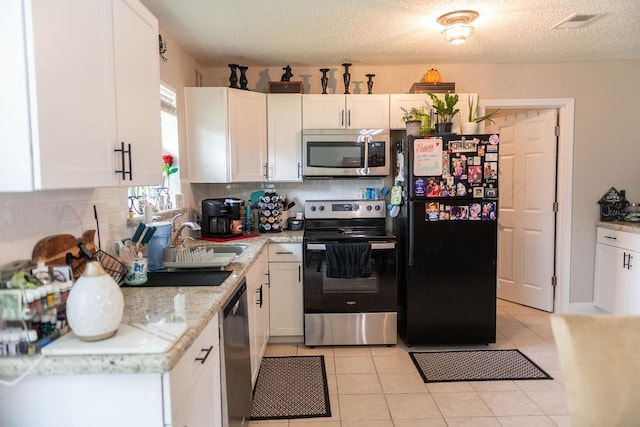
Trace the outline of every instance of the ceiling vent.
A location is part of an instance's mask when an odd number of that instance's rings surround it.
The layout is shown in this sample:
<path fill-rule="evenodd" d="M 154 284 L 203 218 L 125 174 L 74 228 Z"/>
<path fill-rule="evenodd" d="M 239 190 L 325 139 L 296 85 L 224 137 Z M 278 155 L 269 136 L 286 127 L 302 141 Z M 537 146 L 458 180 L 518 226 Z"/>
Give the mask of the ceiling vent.
<path fill-rule="evenodd" d="M 572 15 L 552 27 L 552 29 L 572 29 L 581 28 L 586 26 L 590 24 L 602 15 L 592 14 L 572 14 Z"/>

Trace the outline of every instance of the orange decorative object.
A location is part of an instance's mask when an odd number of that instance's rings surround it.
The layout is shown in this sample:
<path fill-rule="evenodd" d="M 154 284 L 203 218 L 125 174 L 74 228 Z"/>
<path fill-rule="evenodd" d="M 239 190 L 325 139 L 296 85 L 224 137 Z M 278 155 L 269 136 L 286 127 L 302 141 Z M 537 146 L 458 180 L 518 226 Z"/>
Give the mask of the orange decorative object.
<path fill-rule="evenodd" d="M 430 68 L 425 74 L 424 77 L 424 81 L 427 83 L 439 83 L 441 80 L 441 76 L 438 70 L 434 68 Z"/>

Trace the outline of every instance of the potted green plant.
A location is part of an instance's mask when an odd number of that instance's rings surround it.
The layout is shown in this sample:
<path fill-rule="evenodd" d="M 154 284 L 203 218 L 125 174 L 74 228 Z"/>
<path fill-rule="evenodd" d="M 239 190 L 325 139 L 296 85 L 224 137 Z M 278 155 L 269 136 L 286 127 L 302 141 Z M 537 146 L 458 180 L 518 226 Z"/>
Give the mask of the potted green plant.
<path fill-rule="evenodd" d="M 490 113 L 483 116 L 478 116 L 477 111 L 479 104 L 479 98 L 475 101 L 473 96 L 470 96 L 468 100 L 469 111 L 468 116 L 468 122 L 461 122 L 461 129 L 463 134 L 473 134 L 478 133 L 479 129 L 479 124 L 483 121 L 488 121 L 492 123 L 496 123 L 492 119 L 499 111 L 499 109 L 495 110 Z"/>
<path fill-rule="evenodd" d="M 428 93 L 432 101 L 433 108 L 438 116 L 438 123 L 436 123 L 436 133 L 450 133 L 452 129 L 453 120 L 454 116 L 461 111 L 455 107 L 459 99 L 458 94 L 450 95 L 449 93 L 445 93 L 444 101 L 442 100 L 432 93 Z"/>
<path fill-rule="evenodd" d="M 422 107 L 411 107 L 408 111 L 405 107 L 400 107 L 404 114 L 402 119 L 405 123 L 407 135 L 416 136 L 429 134 L 430 130 L 430 115 L 425 111 L 425 107 L 421 106 Z"/>

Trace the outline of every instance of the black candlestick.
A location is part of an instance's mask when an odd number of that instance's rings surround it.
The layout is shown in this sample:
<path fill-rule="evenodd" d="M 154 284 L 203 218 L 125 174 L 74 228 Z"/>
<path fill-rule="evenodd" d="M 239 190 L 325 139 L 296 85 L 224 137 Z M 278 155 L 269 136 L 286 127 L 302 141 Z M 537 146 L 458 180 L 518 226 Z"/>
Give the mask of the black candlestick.
<path fill-rule="evenodd" d="M 345 72 L 343 74 L 343 81 L 345 86 L 345 90 L 344 94 L 350 94 L 349 90 L 350 78 L 349 67 L 353 64 L 349 63 L 344 63 L 341 65 L 345 68 Z"/>
<path fill-rule="evenodd" d="M 375 74 L 365 74 L 366 77 L 368 77 L 367 85 L 368 89 L 368 94 L 372 94 L 373 81 L 372 78 L 375 77 Z"/>
<path fill-rule="evenodd" d="M 228 64 L 231 70 L 231 73 L 229 79 L 230 84 L 229 87 L 232 88 L 238 88 L 238 78 L 237 73 L 238 65 L 236 64 Z"/>
<path fill-rule="evenodd" d="M 327 87 L 328 81 L 327 72 L 331 69 L 327 68 L 320 69 L 321 73 L 322 71 L 321 85 L 322 83 L 322 94 L 327 94 Z"/>
<path fill-rule="evenodd" d="M 240 89 L 247 90 L 248 90 L 247 85 L 248 81 L 246 76 L 246 72 L 248 68 L 247 66 L 239 66 L 240 72 L 241 73 L 240 78 Z"/>

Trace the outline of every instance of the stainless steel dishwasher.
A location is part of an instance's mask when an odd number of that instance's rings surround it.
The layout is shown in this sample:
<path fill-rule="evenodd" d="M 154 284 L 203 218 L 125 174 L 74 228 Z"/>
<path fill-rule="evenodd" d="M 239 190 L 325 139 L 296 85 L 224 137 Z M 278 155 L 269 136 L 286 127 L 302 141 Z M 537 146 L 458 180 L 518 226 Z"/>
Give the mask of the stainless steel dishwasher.
<path fill-rule="evenodd" d="M 252 395 L 251 372 L 246 283 L 244 279 L 241 285 L 226 305 L 220 318 L 222 335 L 221 339 L 222 381 L 222 395 L 223 427 L 247 426 L 249 422 L 252 408 Z"/>

